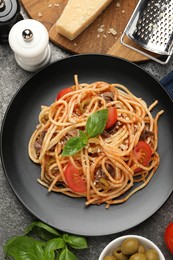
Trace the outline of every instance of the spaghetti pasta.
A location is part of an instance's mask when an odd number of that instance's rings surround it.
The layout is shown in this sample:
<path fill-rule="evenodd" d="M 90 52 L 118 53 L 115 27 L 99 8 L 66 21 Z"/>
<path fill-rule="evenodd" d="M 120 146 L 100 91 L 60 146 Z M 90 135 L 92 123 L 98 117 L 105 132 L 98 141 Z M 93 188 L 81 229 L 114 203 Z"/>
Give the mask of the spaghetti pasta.
<path fill-rule="evenodd" d="M 148 107 L 142 98 L 137 97 L 124 86 L 120 84 L 110 84 L 102 81 L 89 84 L 84 83 L 80 84 L 75 74 L 75 85 L 62 91 L 54 102 L 49 106 L 42 106 L 39 116 L 39 123 L 30 139 L 28 147 L 29 157 L 33 162 L 41 165 L 41 175 L 38 182 L 50 191 L 61 193 L 73 197 L 86 197 L 85 205 L 106 203 L 106 209 L 112 204 L 117 204 L 125 202 L 135 193 L 146 186 L 152 178 L 158 167 L 160 159 L 157 152 L 158 142 L 158 120 L 160 116 L 164 111 L 159 111 L 154 118 L 151 112 L 158 102 L 157 99 Z"/>

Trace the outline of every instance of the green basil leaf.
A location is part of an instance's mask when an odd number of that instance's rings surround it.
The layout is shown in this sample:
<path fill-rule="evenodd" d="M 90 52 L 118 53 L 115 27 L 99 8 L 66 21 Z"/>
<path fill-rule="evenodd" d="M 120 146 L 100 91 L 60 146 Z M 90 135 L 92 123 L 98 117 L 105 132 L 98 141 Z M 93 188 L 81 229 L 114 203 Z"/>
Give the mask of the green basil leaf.
<path fill-rule="evenodd" d="M 57 259 L 60 260 L 77 260 L 77 258 L 67 247 L 63 249 L 60 253 Z"/>
<path fill-rule="evenodd" d="M 80 136 L 74 137 L 73 137 L 67 141 L 67 142 L 64 147 L 62 154 L 62 156 L 68 156 L 73 155 L 78 152 L 84 147 L 86 146 L 88 138 L 86 134 L 84 132 L 80 131 L 79 130 Z"/>
<path fill-rule="evenodd" d="M 82 138 L 83 143 L 86 145 L 88 141 L 88 137 L 83 131 L 79 130 L 79 134 L 80 138 Z"/>
<path fill-rule="evenodd" d="M 85 249 L 89 246 L 87 246 L 87 242 L 85 238 L 77 236 L 65 234 L 63 236 L 64 241 L 72 247 L 72 248 L 77 249 Z"/>
<path fill-rule="evenodd" d="M 108 109 L 102 109 L 104 110 L 100 110 L 92 114 L 88 119 L 86 125 L 86 131 L 89 137 L 95 137 L 103 132 L 106 125 L 106 124 L 108 117 Z"/>
<path fill-rule="evenodd" d="M 44 260 L 55 260 L 55 255 L 56 255 L 54 251 L 55 250 L 50 250 L 52 251 L 46 251 L 44 255 Z"/>
<path fill-rule="evenodd" d="M 34 239 L 30 237 L 24 236 L 18 236 L 20 237 L 15 237 L 11 239 L 8 240 L 4 247 L 4 252 L 6 256 L 10 256 L 14 258 L 14 259 L 21 260 L 43 260 L 44 258 L 44 250 L 43 248 L 45 244 L 45 242 L 39 241 Z"/>
<path fill-rule="evenodd" d="M 41 238 L 45 240 L 48 240 L 56 237 L 60 237 L 61 236 L 59 232 L 53 228 L 46 224 L 42 222 L 36 221 L 34 222 L 33 222 L 29 225 L 27 226 L 25 230 L 25 234 L 27 234 L 31 232 L 35 233 L 36 234 Z"/>
<path fill-rule="evenodd" d="M 65 243 L 63 239 L 61 238 L 55 238 L 50 240 L 46 243 L 45 247 L 45 251 L 50 251 L 64 248 L 65 247 Z"/>

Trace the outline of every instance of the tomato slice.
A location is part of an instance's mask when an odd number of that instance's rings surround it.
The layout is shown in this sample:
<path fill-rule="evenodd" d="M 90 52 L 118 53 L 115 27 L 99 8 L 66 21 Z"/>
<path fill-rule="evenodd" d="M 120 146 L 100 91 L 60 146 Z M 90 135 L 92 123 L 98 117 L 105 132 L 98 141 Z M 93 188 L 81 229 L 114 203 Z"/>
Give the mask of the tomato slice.
<path fill-rule="evenodd" d="M 135 147 L 133 152 L 135 157 L 138 162 L 144 166 L 147 166 L 149 163 L 151 159 L 152 152 L 151 148 L 148 143 L 147 143 L 144 141 L 140 140 Z M 141 169 L 142 168 L 137 168 L 136 167 L 135 172 L 139 172 Z"/>
<path fill-rule="evenodd" d="M 166 228 L 164 235 L 164 240 L 166 244 L 167 247 L 172 254 L 173 254 L 173 222 L 170 222 Z"/>
<path fill-rule="evenodd" d="M 60 91 L 57 95 L 56 100 L 58 100 L 63 96 L 68 93 L 72 91 L 72 88 L 67 88 L 60 90 Z"/>
<path fill-rule="evenodd" d="M 69 162 L 65 170 L 64 175 L 67 183 L 70 189 L 74 191 L 74 192 L 85 193 L 86 193 L 86 183 L 80 175 L 80 174 L 77 168 L 70 162 Z"/>
<path fill-rule="evenodd" d="M 117 120 L 117 111 L 116 107 L 109 107 L 108 110 L 108 119 L 106 124 L 105 129 L 108 129 L 114 125 Z"/>

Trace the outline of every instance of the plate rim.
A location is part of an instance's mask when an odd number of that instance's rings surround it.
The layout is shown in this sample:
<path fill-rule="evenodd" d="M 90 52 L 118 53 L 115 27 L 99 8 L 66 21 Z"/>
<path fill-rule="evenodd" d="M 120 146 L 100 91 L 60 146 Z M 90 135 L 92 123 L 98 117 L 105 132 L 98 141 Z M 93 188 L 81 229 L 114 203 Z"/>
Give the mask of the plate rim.
<path fill-rule="evenodd" d="M 144 69 L 133 63 L 124 59 L 118 57 L 114 57 L 110 55 L 98 54 L 77 54 L 75 55 L 63 58 L 59 60 L 53 62 L 41 69 L 37 72 L 35 73 L 28 79 L 22 84 L 13 96 L 9 104 L 8 105 L 2 121 L 0 136 L 0 143 L 1 141 L 0 150 L 0 155 L 2 163 L 2 168 L 13 191 L 19 200 L 31 214 L 35 215 L 39 220 L 41 218 L 35 214 L 26 204 L 15 189 L 14 188 L 6 170 L 4 159 L 3 157 L 2 144 L 3 130 L 5 126 L 5 122 L 8 115 L 10 109 L 16 97 L 25 86 L 32 79 L 48 67 L 52 66 L 54 64 L 68 60 L 72 58 L 72 59 L 77 57 L 78 58 L 79 56 L 83 58 L 86 56 L 90 56 L 94 57 L 99 56 L 108 57 L 112 59 L 122 60 L 124 62 L 130 64 L 137 67 L 145 73 L 146 73 L 151 77 L 159 84 L 161 89 L 165 91 L 166 94 L 172 103 L 173 105 L 173 101 L 171 98 L 169 94 L 156 78 Z M 147 219 L 155 213 L 167 200 L 170 196 L 172 192 L 171 190 L 167 198 L 164 203 L 161 203 L 157 210 L 148 215 L 146 218 L 132 226 L 129 227 L 124 230 L 119 230 L 118 232 L 124 231 L 137 225 L 141 223 L 145 220 Z M 84 235 L 94 236 L 101 235 L 109 235 L 114 233 L 116 232 L 110 233 L 110 232 L 102 234 L 98 232 L 97 234 L 93 234 L 86 232 L 86 234 L 81 233 Z M 80 232 L 72 232 L 67 230 L 68 232 L 77 234 L 81 234 Z"/>

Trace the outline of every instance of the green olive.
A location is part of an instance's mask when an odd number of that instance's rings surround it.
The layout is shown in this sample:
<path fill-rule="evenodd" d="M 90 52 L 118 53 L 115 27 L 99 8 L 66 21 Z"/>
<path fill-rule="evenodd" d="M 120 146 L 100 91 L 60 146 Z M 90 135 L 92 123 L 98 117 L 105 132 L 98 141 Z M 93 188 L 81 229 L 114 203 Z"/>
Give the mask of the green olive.
<path fill-rule="evenodd" d="M 139 243 L 138 239 L 134 238 L 129 238 L 125 239 L 122 243 L 121 248 L 123 254 L 126 255 L 131 255 L 137 252 L 138 252 L 139 247 Z"/>
<path fill-rule="evenodd" d="M 115 256 L 117 260 L 128 260 L 128 256 L 123 254 L 121 250 L 121 247 L 116 248 L 113 252 L 114 257 Z"/>
<path fill-rule="evenodd" d="M 105 191 L 109 189 L 110 184 L 109 183 L 105 178 L 101 177 L 99 179 L 99 183 L 100 185 Z"/>
<path fill-rule="evenodd" d="M 131 255 L 129 259 L 130 260 L 147 260 L 146 256 L 142 253 L 136 253 L 132 255 Z"/>
<path fill-rule="evenodd" d="M 114 256 L 108 255 L 104 257 L 104 260 L 116 260 L 118 259 Z"/>
<path fill-rule="evenodd" d="M 144 246 L 140 244 L 138 249 L 138 253 L 143 253 L 144 254 L 146 250 Z"/>
<path fill-rule="evenodd" d="M 159 256 L 156 250 L 154 249 L 149 249 L 145 252 L 146 258 L 148 260 L 159 260 Z"/>

